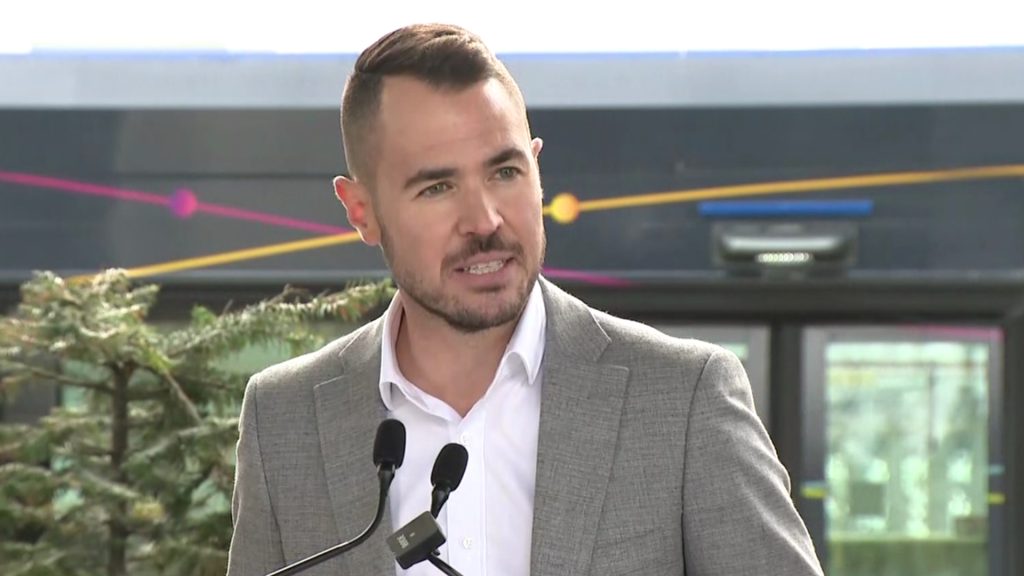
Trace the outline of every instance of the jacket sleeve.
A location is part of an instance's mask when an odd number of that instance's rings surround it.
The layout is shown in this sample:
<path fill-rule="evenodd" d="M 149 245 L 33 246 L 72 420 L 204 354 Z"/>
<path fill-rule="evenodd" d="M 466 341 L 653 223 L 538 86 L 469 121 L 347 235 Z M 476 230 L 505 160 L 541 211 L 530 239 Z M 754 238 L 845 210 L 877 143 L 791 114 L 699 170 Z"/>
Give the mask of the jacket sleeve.
<path fill-rule="evenodd" d="M 245 391 L 239 424 L 240 437 L 237 443 L 235 481 L 232 499 L 233 532 L 229 551 L 228 576 L 263 576 L 285 565 L 279 531 L 272 506 L 261 455 L 259 436 L 258 398 L 258 383 L 255 377 L 249 381 Z"/>
<path fill-rule="evenodd" d="M 708 359 L 694 393 L 687 431 L 683 486 L 682 536 L 687 576 L 714 576 L 728 574 L 732 576 L 821 576 L 822 570 L 805 525 L 796 510 L 790 495 L 790 480 L 763 425 L 755 413 L 749 383 L 743 366 L 735 355 L 719 348 Z"/>

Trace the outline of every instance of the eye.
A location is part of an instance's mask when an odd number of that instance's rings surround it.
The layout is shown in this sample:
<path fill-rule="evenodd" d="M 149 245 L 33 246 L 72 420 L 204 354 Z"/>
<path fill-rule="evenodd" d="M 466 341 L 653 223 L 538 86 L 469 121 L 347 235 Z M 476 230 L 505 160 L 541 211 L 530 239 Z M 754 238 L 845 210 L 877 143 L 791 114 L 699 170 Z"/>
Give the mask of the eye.
<path fill-rule="evenodd" d="M 445 192 L 450 189 L 450 185 L 446 182 L 438 182 L 424 189 L 419 192 L 418 196 L 422 196 L 429 197 L 436 196 Z"/>
<path fill-rule="evenodd" d="M 500 179 L 506 180 L 514 178 L 521 174 L 521 170 L 519 168 L 511 166 L 506 166 L 498 169 L 496 176 Z"/>

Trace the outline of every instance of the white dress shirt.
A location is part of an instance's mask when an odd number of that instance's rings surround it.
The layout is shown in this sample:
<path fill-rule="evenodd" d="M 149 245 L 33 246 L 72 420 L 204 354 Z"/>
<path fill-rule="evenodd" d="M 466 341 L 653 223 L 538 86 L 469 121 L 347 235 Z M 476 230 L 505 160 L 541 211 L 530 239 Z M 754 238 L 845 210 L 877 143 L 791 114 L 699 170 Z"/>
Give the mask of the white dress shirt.
<path fill-rule="evenodd" d="M 391 416 L 404 423 L 408 435 L 404 463 L 397 473 L 389 494 L 389 510 L 393 529 L 397 529 L 430 508 L 432 487 L 429 480 L 435 459 L 443 445 L 454 441 L 466 447 L 469 457 L 465 475 L 437 518 L 448 540 L 441 548 L 441 557 L 465 576 L 525 576 L 529 575 L 538 432 L 541 394 L 541 371 L 546 321 L 544 303 L 539 284 L 535 283 L 524 312 L 486 393 L 463 418 L 447 404 L 419 389 L 405 378 L 399 369 L 394 344 L 402 314 L 402 294 L 397 293 L 386 313 L 380 380 L 381 397 Z M 435 576 L 441 572 L 425 561 L 405 571 L 396 565 L 397 576 Z"/>

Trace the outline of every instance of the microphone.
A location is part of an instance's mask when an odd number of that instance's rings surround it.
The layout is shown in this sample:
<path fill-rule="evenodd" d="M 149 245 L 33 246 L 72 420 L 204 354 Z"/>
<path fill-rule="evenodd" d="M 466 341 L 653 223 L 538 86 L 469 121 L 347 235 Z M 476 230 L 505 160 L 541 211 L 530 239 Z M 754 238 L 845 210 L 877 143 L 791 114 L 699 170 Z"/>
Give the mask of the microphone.
<path fill-rule="evenodd" d="M 416 517 L 388 538 L 387 542 L 400 566 L 405 569 L 425 560 L 429 562 L 447 576 L 462 576 L 456 570 L 435 555 L 436 550 L 446 542 L 446 538 L 435 519 L 452 491 L 458 488 L 464 475 L 468 461 L 468 453 L 464 446 L 454 443 L 449 443 L 442 448 L 435 462 L 431 475 L 431 482 L 434 487 L 431 496 L 431 510 Z"/>
<path fill-rule="evenodd" d="M 383 517 L 387 496 L 396 471 L 403 464 L 406 442 L 406 431 L 404 426 L 399 420 L 385 419 L 378 427 L 373 449 L 373 463 L 378 468 L 379 496 L 376 513 L 370 525 L 355 538 L 332 547 L 268 574 L 267 576 L 289 576 L 342 554 L 363 543 L 377 528 Z"/>
<path fill-rule="evenodd" d="M 434 487 L 431 496 L 431 515 L 436 518 L 449 496 L 460 484 L 464 475 L 468 461 L 468 453 L 465 447 L 456 443 L 449 443 L 442 448 L 435 462 L 431 475 L 431 482 Z"/>
<path fill-rule="evenodd" d="M 382 497 L 379 502 L 377 520 L 382 515 L 383 503 L 395 474 L 395 471 L 403 464 L 406 444 L 406 431 L 404 426 L 400 421 L 392 419 L 386 419 L 379 426 L 373 449 L 373 464 L 378 467 L 378 476 L 380 480 Z"/>

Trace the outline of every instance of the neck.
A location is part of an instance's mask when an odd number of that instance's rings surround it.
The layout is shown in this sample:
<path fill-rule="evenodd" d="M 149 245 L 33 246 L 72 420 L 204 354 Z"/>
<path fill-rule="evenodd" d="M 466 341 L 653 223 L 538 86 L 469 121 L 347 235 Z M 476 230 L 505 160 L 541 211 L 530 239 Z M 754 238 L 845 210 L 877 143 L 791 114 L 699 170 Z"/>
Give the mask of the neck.
<path fill-rule="evenodd" d="M 421 390 L 443 401 L 464 417 L 489 388 L 516 326 L 516 322 L 473 333 L 465 333 L 452 328 L 443 320 L 414 306 L 403 306 L 395 349 L 397 362 L 403 374 Z"/>

